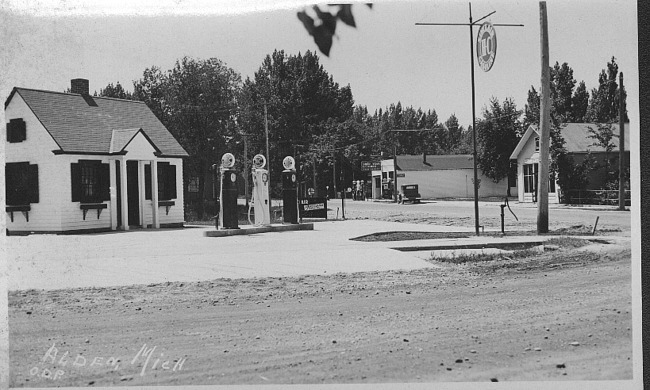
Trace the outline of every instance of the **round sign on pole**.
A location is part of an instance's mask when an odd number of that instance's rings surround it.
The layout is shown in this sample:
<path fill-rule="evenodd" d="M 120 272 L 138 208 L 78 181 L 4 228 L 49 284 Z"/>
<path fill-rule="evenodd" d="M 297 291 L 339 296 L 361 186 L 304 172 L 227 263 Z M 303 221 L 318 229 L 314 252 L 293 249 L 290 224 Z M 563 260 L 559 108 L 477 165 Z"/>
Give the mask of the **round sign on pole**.
<path fill-rule="evenodd" d="M 478 32 L 476 48 L 477 52 L 477 57 L 479 65 L 483 71 L 487 72 L 492 68 L 496 56 L 497 46 L 497 40 L 494 28 L 489 22 L 486 22 L 481 25 Z"/>

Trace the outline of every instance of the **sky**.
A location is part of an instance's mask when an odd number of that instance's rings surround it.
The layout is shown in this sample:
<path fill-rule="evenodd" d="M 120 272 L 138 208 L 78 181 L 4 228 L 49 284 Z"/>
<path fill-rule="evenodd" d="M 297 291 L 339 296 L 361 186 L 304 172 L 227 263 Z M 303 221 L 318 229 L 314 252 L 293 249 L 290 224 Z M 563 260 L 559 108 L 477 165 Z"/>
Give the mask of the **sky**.
<path fill-rule="evenodd" d="M 132 90 L 132 82 L 142 77 L 143 71 L 153 65 L 167 71 L 181 57 L 205 58 L 216 57 L 246 78 L 258 70 L 265 56 L 277 49 L 291 55 L 318 49 L 295 15 L 310 3 L 298 0 L 274 2 L 223 0 L 145 0 L 128 2 L 103 0 L 0 0 L 1 40 L 0 65 L 5 71 L 0 83 L 0 93 L 4 100 L 14 86 L 64 92 L 73 78 L 89 78 L 91 92 L 118 81 L 128 90 Z M 468 23 L 470 4 L 466 1 L 393 1 L 376 1 L 371 9 L 360 2 L 353 6 L 356 29 L 339 23 L 329 58 L 318 52 L 322 66 L 340 86 L 350 85 L 356 105 L 364 105 L 371 112 L 400 101 L 402 106 L 436 110 L 441 122 L 454 113 L 462 126 L 468 127 L 472 122 L 471 79 L 470 36 L 468 26 L 415 26 L 420 22 Z M 548 0 L 547 4 L 549 33 L 550 64 L 567 62 L 574 70 L 574 78 L 579 82 L 584 80 L 588 90 L 597 87 L 599 74 L 613 55 L 624 75 L 631 121 L 638 121 L 637 2 L 630 0 Z M 524 24 L 524 27 L 495 27 L 498 43 L 494 67 L 488 72 L 483 72 L 475 61 L 476 117 L 493 96 L 499 99 L 512 98 L 520 109 L 524 108 L 529 87 L 539 88 L 541 74 L 539 1 L 476 0 L 471 4 L 474 21 L 496 10 L 485 20 L 494 23 Z"/>

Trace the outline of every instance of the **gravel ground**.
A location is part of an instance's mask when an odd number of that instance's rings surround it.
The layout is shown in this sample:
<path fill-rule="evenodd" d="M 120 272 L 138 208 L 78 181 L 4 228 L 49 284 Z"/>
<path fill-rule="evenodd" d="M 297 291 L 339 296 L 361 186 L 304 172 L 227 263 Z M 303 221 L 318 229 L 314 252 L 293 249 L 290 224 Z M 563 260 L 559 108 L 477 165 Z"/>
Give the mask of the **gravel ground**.
<path fill-rule="evenodd" d="M 579 247 L 567 241 L 544 252 L 520 257 L 488 256 L 457 264 L 430 258 L 431 269 L 247 279 L 221 279 L 187 283 L 169 283 L 98 288 L 11 291 L 9 296 L 10 380 L 11 387 L 275 384 L 299 384 L 552 381 L 554 389 L 577 380 L 632 380 L 632 329 L 631 252 L 625 226 L 611 225 L 622 236 L 611 243 L 595 242 Z"/>

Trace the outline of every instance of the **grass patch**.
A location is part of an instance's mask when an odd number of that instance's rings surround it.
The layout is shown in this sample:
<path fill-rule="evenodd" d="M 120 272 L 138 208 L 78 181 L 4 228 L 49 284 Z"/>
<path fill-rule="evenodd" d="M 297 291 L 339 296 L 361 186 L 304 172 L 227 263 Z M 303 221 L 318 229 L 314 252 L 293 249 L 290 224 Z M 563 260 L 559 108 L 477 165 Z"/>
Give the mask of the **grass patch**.
<path fill-rule="evenodd" d="M 364 242 L 377 242 L 400 241 L 416 240 L 439 239 L 453 239 L 474 237 L 474 233 L 468 232 L 435 232 L 413 231 L 389 231 L 387 232 L 379 232 L 353 238 L 350 240 Z M 592 230 L 582 225 L 578 225 L 568 228 L 560 228 L 541 235 L 546 236 L 559 236 L 551 239 L 550 244 L 558 245 L 562 245 L 563 241 L 573 239 L 565 236 L 592 236 Z M 511 231 L 506 232 L 506 236 L 541 236 L 535 231 L 524 230 L 515 232 Z M 486 237 L 503 237 L 502 232 L 489 231 L 491 232 L 482 232 L 479 236 Z M 596 230 L 596 236 L 600 233 L 620 232 L 620 229 Z M 574 247 L 585 246 L 585 243 Z M 552 241 L 559 240 L 559 243 Z M 575 240 L 574 244 L 578 243 Z"/>
<path fill-rule="evenodd" d="M 432 232 L 410 231 L 391 231 L 387 232 L 374 233 L 354 238 L 350 240 L 365 242 L 375 242 L 398 241 L 416 240 L 437 239 L 443 239 L 466 238 L 470 237 L 471 233 L 453 232 Z"/>
<path fill-rule="evenodd" d="M 488 262 L 502 260 L 508 261 L 531 257 L 541 254 L 539 250 L 531 248 L 526 249 L 522 249 L 509 252 L 495 253 L 474 253 L 455 255 L 451 257 L 431 258 L 433 260 L 445 263 L 459 264 Z"/>
<path fill-rule="evenodd" d="M 546 245 L 556 245 L 561 248 L 566 249 L 573 249 L 585 246 L 589 244 L 591 240 L 572 237 L 565 237 L 554 237 L 546 241 Z"/>

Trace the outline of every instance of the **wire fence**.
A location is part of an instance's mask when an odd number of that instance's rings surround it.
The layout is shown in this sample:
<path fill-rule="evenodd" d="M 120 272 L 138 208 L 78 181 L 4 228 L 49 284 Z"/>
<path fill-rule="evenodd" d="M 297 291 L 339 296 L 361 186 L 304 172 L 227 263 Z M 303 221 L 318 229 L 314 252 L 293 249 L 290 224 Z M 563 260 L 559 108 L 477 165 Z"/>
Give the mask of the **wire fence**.
<path fill-rule="evenodd" d="M 574 204 L 612 205 L 619 205 L 619 190 L 568 190 L 564 192 L 565 203 Z M 627 207 L 631 205 L 631 190 L 625 190 L 625 203 Z"/>

